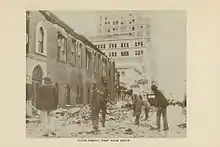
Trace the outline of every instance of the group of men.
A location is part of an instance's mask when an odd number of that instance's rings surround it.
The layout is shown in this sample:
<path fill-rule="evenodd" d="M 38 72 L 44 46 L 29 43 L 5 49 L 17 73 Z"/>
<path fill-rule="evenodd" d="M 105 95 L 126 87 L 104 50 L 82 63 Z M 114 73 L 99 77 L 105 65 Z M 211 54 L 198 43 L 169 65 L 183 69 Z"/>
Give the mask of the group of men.
<path fill-rule="evenodd" d="M 151 87 L 151 89 L 155 96 L 156 102 L 157 111 L 156 118 L 157 127 L 152 129 L 159 130 L 161 129 L 160 124 L 161 116 L 163 116 L 163 124 L 164 128 L 162 128 L 166 131 L 169 130 L 168 122 L 167 117 L 167 106 L 169 105 L 168 101 L 163 94 L 158 88 L 157 86 L 153 84 Z M 146 107 L 144 108 L 145 114 L 145 120 L 147 120 L 149 116 L 149 111 L 152 107 L 149 103 L 147 98 L 143 100 L 142 96 L 141 95 L 137 96 L 138 95 L 134 94 L 132 99 L 133 101 L 133 105 L 132 103 L 133 109 L 133 116 L 135 116 L 135 125 L 139 125 L 140 121 L 140 116 L 142 111 L 142 107 Z"/>
<path fill-rule="evenodd" d="M 107 107 L 108 97 L 108 91 L 106 87 L 104 92 L 99 91 L 97 88 L 95 82 L 92 87 L 93 95 L 92 93 L 91 106 L 91 112 L 92 124 L 94 131 L 98 131 L 99 124 L 98 126 L 99 118 L 99 114 L 101 110 L 102 112 L 102 126 L 105 127 L 106 105 Z M 157 111 L 156 118 L 157 127 L 152 129 L 159 130 L 161 129 L 160 121 L 161 119 L 161 115 L 163 118 L 163 130 L 167 131 L 169 129 L 167 117 L 167 107 L 169 104 L 168 100 L 167 100 L 163 94 L 158 88 L 157 86 L 153 84 L 151 87 L 151 89 L 155 96 L 156 102 Z M 137 96 L 139 95 L 134 94 L 132 98 L 133 102 L 132 104 L 133 112 L 133 116 L 135 116 L 135 125 L 139 125 L 140 123 L 140 116 L 142 111 L 142 107 L 144 107 L 145 116 L 145 120 L 147 120 L 149 116 L 149 112 L 152 107 L 148 101 L 147 98 L 143 100 L 142 95 Z"/>
<path fill-rule="evenodd" d="M 47 136 L 51 135 L 55 136 L 56 132 L 54 124 L 54 118 L 53 114 L 54 110 L 56 110 L 58 106 L 58 100 L 57 87 L 53 85 L 51 80 L 49 77 L 45 77 L 44 80 L 44 84 L 40 86 L 37 93 L 36 104 L 37 109 L 41 111 L 40 115 L 41 121 L 43 125 L 43 136 Z M 104 90 L 102 91 L 98 90 L 96 83 L 93 83 L 92 86 L 91 109 L 91 119 L 92 123 L 93 131 L 98 132 L 99 130 L 99 116 L 100 110 L 102 113 L 102 127 L 105 127 L 106 109 L 108 101 L 109 93 L 107 88 L 107 84 L 108 83 L 104 82 Z M 157 87 L 157 86 L 153 84 L 151 88 L 156 98 L 157 102 L 157 128 L 155 129 L 160 129 L 160 122 L 161 114 L 163 117 L 164 127 L 164 131 L 169 129 L 167 121 L 167 110 L 168 102 L 167 100 L 162 93 Z M 151 107 L 151 106 L 147 100 L 147 99 L 143 100 L 141 94 L 140 96 L 134 95 L 133 100 L 133 110 L 135 118 L 135 124 L 137 125 L 141 122 L 139 121 L 142 110 L 142 107 L 145 106 L 145 120 L 149 119 L 148 118 L 148 114 Z"/>
<path fill-rule="evenodd" d="M 37 92 L 36 101 L 36 108 L 41 111 L 40 112 L 40 116 L 41 122 L 43 126 L 43 136 L 47 137 L 48 136 L 53 135 L 51 136 L 56 136 L 56 131 L 54 121 L 54 112 L 58 107 L 58 98 L 57 87 L 52 84 L 52 80 L 48 77 L 43 78 L 44 83 L 39 88 Z M 108 96 L 107 84 L 104 80 L 104 91 L 97 90 L 96 83 L 92 83 L 92 89 L 91 108 L 91 119 L 93 128 L 97 133 L 99 126 L 99 114 L 101 110 L 102 112 L 102 126 L 105 127 L 106 108 L 108 99 L 107 100 Z"/>

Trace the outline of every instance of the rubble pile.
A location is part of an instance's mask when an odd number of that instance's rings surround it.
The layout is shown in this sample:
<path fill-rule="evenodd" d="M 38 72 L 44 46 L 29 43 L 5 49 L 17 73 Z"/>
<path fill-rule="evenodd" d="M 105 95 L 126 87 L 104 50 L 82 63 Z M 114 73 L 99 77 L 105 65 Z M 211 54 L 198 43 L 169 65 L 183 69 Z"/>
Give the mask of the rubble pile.
<path fill-rule="evenodd" d="M 127 97 L 125 100 L 125 101 L 118 102 L 117 105 L 121 107 L 122 108 L 128 108 L 130 111 L 132 107 L 132 98 L 131 97 Z"/>
<path fill-rule="evenodd" d="M 90 121 L 91 115 L 91 109 L 90 105 L 86 105 L 81 108 L 78 108 L 78 110 L 73 109 L 75 108 L 69 110 L 60 108 L 58 110 L 57 108 L 56 114 L 57 118 L 61 121 L 69 121 L 69 123 L 79 123 L 77 124 L 86 123 L 89 121 Z M 116 105 L 109 103 L 107 103 L 106 121 L 111 120 L 121 120 L 127 118 L 127 110 L 116 106 Z M 100 122 L 101 120 L 101 112 L 99 116 L 100 118 Z"/>
<path fill-rule="evenodd" d="M 169 105 L 170 106 L 177 106 L 183 108 L 184 107 L 184 103 L 180 101 L 177 101 L 173 99 L 168 99 Z"/>
<path fill-rule="evenodd" d="M 69 109 L 58 108 L 55 112 L 57 118 L 61 121 L 65 121 L 70 117 L 74 115 L 76 114 L 74 113 L 78 113 L 76 112 L 80 111 L 81 108 L 77 107 L 75 108 L 74 108 L 67 110 Z"/>
<path fill-rule="evenodd" d="M 80 123 L 78 124 L 82 123 L 86 123 L 89 119 L 90 121 L 91 113 L 91 109 L 89 105 L 86 105 L 82 107 L 83 108 L 79 110 L 81 111 L 79 111 L 73 115 L 71 116 L 73 117 L 69 117 L 70 121 L 70 122 L 75 123 Z"/>
<path fill-rule="evenodd" d="M 109 103 L 107 105 L 107 113 L 106 120 L 121 120 L 127 118 L 127 114 L 129 112 L 125 109 L 120 107 L 118 107 Z"/>

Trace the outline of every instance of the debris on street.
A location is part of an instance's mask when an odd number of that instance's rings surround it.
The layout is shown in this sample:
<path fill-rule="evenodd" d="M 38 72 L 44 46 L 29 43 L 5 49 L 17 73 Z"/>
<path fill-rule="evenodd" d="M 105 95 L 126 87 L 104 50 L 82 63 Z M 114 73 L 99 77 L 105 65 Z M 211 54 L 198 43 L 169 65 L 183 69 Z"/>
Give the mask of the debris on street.
<path fill-rule="evenodd" d="M 186 123 L 183 123 L 179 125 L 177 126 L 181 128 L 186 128 L 186 126 L 187 128 Z"/>
<path fill-rule="evenodd" d="M 132 134 L 133 132 L 134 131 L 130 128 L 129 128 L 127 129 L 126 129 L 124 134 Z"/>
<path fill-rule="evenodd" d="M 72 109 L 69 110 L 60 108 L 56 111 L 56 115 L 59 120 L 64 121 L 68 120 L 68 122 L 72 124 L 77 123 L 79 124 L 84 123 L 88 123 L 86 122 L 90 121 L 91 114 L 91 110 L 90 105 L 86 105 L 81 108 L 78 108 L 74 110 Z M 106 121 L 113 120 L 121 120 L 126 118 L 128 112 L 124 109 L 112 104 L 113 103 L 107 103 L 107 110 Z M 100 121 L 101 119 L 101 114 L 100 116 Z"/>

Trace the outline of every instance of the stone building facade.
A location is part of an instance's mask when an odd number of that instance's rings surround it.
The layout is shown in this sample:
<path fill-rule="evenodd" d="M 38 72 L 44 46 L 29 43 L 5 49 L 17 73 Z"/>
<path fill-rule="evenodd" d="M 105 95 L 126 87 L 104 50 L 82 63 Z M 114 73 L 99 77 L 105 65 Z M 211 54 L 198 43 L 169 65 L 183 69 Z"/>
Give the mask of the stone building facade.
<path fill-rule="evenodd" d="M 116 63 L 116 68 L 119 73 L 120 71 L 120 81 L 126 84 L 129 89 L 133 89 L 135 93 L 139 93 L 144 90 L 149 89 L 149 84 L 146 86 L 138 86 L 137 81 L 143 79 L 147 79 L 148 83 L 150 83 L 150 62 L 149 58 L 150 42 L 150 19 L 141 17 L 138 12 L 117 11 L 115 12 L 106 12 L 100 13 L 98 25 L 97 29 L 98 35 L 89 39 L 95 44 L 97 48 L 101 49 L 108 57 L 113 59 Z"/>
<path fill-rule="evenodd" d="M 37 88 L 42 84 L 42 78 L 49 75 L 54 85 L 55 83 L 58 89 L 59 101 L 59 105 L 62 107 L 69 105 L 73 107 L 79 104 L 88 104 L 91 97 L 91 83 L 96 82 L 99 89 L 102 90 L 103 86 L 103 80 L 107 80 L 108 88 L 111 94 L 111 99 L 114 99 L 115 95 L 114 82 L 114 74 L 115 70 L 114 63 L 101 51 L 97 48 L 83 36 L 76 33 L 64 22 L 52 13 L 48 11 L 29 11 L 27 14 L 27 28 L 28 42 L 26 48 L 26 58 L 27 96 L 29 99 L 33 99 L 33 104 L 34 106 L 36 92 Z"/>

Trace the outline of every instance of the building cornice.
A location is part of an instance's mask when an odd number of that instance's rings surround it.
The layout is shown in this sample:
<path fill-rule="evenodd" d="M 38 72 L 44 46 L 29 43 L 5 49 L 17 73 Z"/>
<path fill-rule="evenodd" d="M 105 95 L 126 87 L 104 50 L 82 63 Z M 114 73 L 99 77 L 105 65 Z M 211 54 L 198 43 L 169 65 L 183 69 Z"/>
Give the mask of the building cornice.
<path fill-rule="evenodd" d="M 146 39 L 150 38 L 146 36 L 144 37 L 131 37 L 133 38 L 127 37 L 121 37 L 113 38 L 115 37 L 107 38 L 103 38 L 105 37 L 101 38 L 101 37 L 96 39 L 94 38 L 90 39 L 92 43 L 93 42 L 98 42 L 111 41 L 115 41 L 130 40 L 138 40 L 142 39 Z"/>
<path fill-rule="evenodd" d="M 82 35 L 77 34 L 76 32 L 63 21 L 59 19 L 56 15 L 51 12 L 47 10 L 45 11 L 39 10 L 40 13 L 44 16 L 46 20 L 54 24 L 56 24 L 60 27 L 64 29 L 64 30 L 72 35 L 77 39 L 81 41 L 85 44 L 92 48 L 101 54 L 107 57 L 104 53 L 100 50 L 86 38 Z"/>

